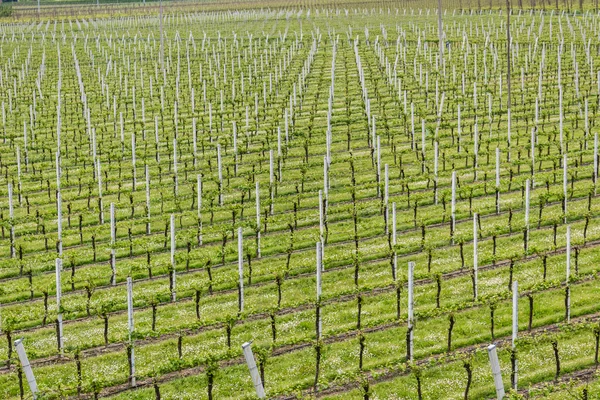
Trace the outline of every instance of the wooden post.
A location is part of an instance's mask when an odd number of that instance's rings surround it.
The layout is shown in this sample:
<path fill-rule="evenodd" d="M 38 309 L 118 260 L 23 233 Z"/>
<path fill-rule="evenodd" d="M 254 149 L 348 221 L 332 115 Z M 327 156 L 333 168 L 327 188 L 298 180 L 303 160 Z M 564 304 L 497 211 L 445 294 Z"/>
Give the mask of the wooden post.
<path fill-rule="evenodd" d="M 412 139 L 411 143 L 412 147 L 411 148 L 416 151 L 416 147 L 415 130 L 414 111 L 414 103 L 411 102 L 411 139 Z"/>
<path fill-rule="evenodd" d="M 409 340 L 409 346 L 410 362 L 412 362 L 414 357 L 413 351 L 414 347 L 413 342 L 414 334 L 413 330 L 414 326 L 414 309 L 413 286 L 413 276 L 415 263 L 411 261 L 412 262 L 408 262 L 408 318 Z"/>
<path fill-rule="evenodd" d="M 239 312 L 242 313 L 244 309 L 244 283 L 243 262 L 244 258 L 243 247 L 243 234 L 242 229 L 240 226 L 237 233 L 238 235 L 238 262 L 239 284 L 240 295 L 239 302 Z"/>
<path fill-rule="evenodd" d="M 500 150 L 497 146 L 496 151 L 496 213 L 499 214 L 500 212 Z"/>

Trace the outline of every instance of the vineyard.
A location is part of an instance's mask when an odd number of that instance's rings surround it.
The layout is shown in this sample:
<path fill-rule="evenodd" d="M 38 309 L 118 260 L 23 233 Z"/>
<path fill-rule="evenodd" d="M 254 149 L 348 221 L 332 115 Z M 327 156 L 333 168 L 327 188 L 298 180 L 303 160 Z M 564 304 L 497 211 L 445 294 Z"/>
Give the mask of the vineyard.
<path fill-rule="evenodd" d="M 600 396 L 599 359 L 600 325 L 600 199 L 598 191 L 598 121 L 600 117 L 600 17 L 587 2 L 583 12 L 550 7 L 476 10 L 453 4 L 438 15 L 436 3 L 427 8 L 337 2 L 329 6 L 302 5 L 233 11 L 177 10 L 115 18 L 66 18 L 0 22 L 0 398 L 222 399 L 297 398 L 360 399 L 520 398 L 585 399 Z"/>

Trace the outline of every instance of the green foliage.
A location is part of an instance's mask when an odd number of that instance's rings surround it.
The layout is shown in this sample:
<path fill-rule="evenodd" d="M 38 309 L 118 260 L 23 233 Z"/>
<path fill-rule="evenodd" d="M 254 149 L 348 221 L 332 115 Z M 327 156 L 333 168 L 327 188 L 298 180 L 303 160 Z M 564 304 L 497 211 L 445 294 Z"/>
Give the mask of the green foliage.
<path fill-rule="evenodd" d="M 0 4 L 0 18 L 3 17 L 8 17 L 12 16 L 13 11 L 12 8 L 12 4 L 10 3 L 2 2 L 4 3 Z"/>

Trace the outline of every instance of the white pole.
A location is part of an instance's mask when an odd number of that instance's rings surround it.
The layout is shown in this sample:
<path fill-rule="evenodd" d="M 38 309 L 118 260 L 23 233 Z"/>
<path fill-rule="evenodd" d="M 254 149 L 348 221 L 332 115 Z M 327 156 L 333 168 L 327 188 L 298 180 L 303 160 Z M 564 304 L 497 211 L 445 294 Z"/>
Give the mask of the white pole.
<path fill-rule="evenodd" d="M 498 359 L 496 345 L 492 344 L 487 347 L 493 377 L 496 390 L 496 394 L 497 400 L 503 400 L 505 392 L 504 391 L 504 384 L 503 386 L 501 371 Z"/>
<path fill-rule="evenodd" d="M 33 395 L 33 400 L 37 399 L 38 388 L 36 380 L 22 342 L 24 339 L 18 339 L 14 343 L 22 368 L 24 372 L 31 391 Z"/>
<path fill-rule="evenodd" d="M 173 162 L 174 180 L 174 184 L 175 196 L 177 196 L 178 192 L 178 171 L 177 164 L 178 166 L 177 159 L 177 139 L 173 139 Z"/>
<path fill-rule="evenodd" d="M 594 155 L 593 160 L 594 164 L 593 168 L 594 174 L 594 195 L 598 194 L 597 193 L 598 179 L 598 135 L 597 131 L 594 135 Z"/>
<path fill-rule="evenodd" d="M 251 347 L 251 342 L 247 342 L 242 345 L 243 352 L 246 362 L 248 366 L 249 370 L 257 395 L 257 397 L 261 399 L 265 398 L 265 393 L 261 379 L 254 357 Z"/>
<path fill-rule="evenodd" d="M 58 340 L 61 357 L 63 354 L 64 349 L 63 334 L 63 329 L 61 305 L 62 290 L 61 281 L 62 260 L 58 257 L 55 261 L 56 285 L 56 292 L 57 310 Z"/>
<path fill-rule="evenodd" d="M 526 185 L 525 190 L 525 224 L 527 240 L 529 237 L 529 228 L 530 228 L 529 224 L 530 202 L 530 181 L 531 180 L 527 179 L 525 185 Z"/>
<path fill-rule="evenodd" d="M 412 143 L 411 143 L 413 151 L 414 150 L 416 150 L 415 128 L 414 117 L 414 103 L 411 102 L 411 129 Z M 460 120 L 460 113 L 459 115 L 459 122 Z"/>
<path fill-rule="evenodd" d="M 198 174 L 197 177 L 197 218 L 198 218 L 200 234 L 199 235 L 199 245 L 202 245 L 203 240 L 202 233 L 202 216 L 201 212 L 202 206 L 202 178 L 200 174 Z"/>
<path fill-rule="evenodd" d="M 393 273 L 393 277 L 396 281 L 397 277 L 397 255 L 395 247 L 396 243 L 397 245 L 397 241 L 396 212 L 396 204 L 394 201 L 392 204 L 392 243 L 394 247 L 393 252 L 394 256 Z"/>
<path fill-rule="evenodd" d="M 570 280 L 571 258 L 571 228 L 568 224 L 566 234 L 567 238 L 566 249 L 566 283 L 567 291 L 566 306 L 567 322 L 570 322 Z"/>
<path fill-rule="evenodd" d="M 111 248 L 110 263 L 112 272 L 111 285 L 116 285 L 116 263 L 115 244 L 116 240 L 115 219 L 115 210 L 114 203 L 110 203 L 110 224 L 111 244 Z"/>
<path fill-rule="evenodd" d="M 516 347 L 516 343 L 518 331 L 518 282 L 514 280 L 512 291 L 513 296 L 512 301 L 513 299 L 512 310 L 512 345 L 513 351 Z M 514 381 L 514 389 L 517 390 L 517 360 L 515 360 Z"/>
<path fill-rule="evenodd" d="M 386 163 L 384 167 L 384 199 L 385 215 L 385 219 L 386 223 L 385 230 L 386 235 L 388 234 L 389 230 L 389 175 L 389 165 Z"/>
<path fill-rule="evenodd" d="M 535 142 L 536 144 L 535 128 L 532 128 L 531 133 L 531 144 L 530 157 L 531 159 L 532 183 L 534 179 L 535 165 Z"/>
<path fill-rule="evenodd" d="M 130 380 L 131 387 L 136 387 L 135 368 L 135 360 L 133 342 L 132 335 L 134 330 L 133 309 L 133 283 L 131 277 L 127 277 L 127 297 L 128 319 L 128 324 L 129 340 L 131 347 L 131 352 L 130 358 L 131 367 L 130 376 L 131 382 Z"/>
<path fill-rule="evenodd" d="M 218 168 L 219 188 L 219 205 L 223 206 L 223 197 L 222 193 L 223 187 L 222 166 L 221 157 L 221 149 L 220 144 L 217 144 L 217 154 Z"/>
<path fill-rule="evenodd" d="M 459 104 L 458 106 L 458 113 L 457 132 L 457 142 L 458 146 L 457 151 L 459 154 L 461 151 L 461 108 Z"/>
<path fill-rule="evenodd" d="M 278 125 L 277 132 L 277 150 L 278 170 L 278 182 L 282 181 L 281 159 L 282 155 L 281 146 L 281 129 Z"/>
<path fill-rule="evenodd" d="M 147 220 L 147 225 L 146 234 L 148 235 L 151 233 L 150 220 L 151 215 L 150 210 L 150 179 L 149 168 L 147 164 L 145 166 L 146 189 L 146 200 L 147 216 L 148 222 Z"/>
<path fill-rule="evenodd" d="M 237 138 L 237 126 L 236 121 L 232 122 L 233 135 L 234 159 L 235 163 L 234 168 L 234 173 L 237 177 L 238 163 L 238 159 Z"/>
<path fill-rule="evenodd" d="M 455 231 L 456 219 L 455 212 L 456 214 L 456 182 L 457 184 L 456 177 L 456 171 L 452 171 L 452 183 L 451 204 L 451 220 L 453 236 L 454 236 Z M 454 241 L 454 238 L 452 238 L 452 241 Z"/>
<path fill-rule="evenodd" d="M 59 257 L 62 257 L 63 252 L 62 235 L 62 198 L 60 188 L 57 191 L 57 224 L 58 246 L 58 253 Z"/>
<path fill-rule="evenodd" d="M 476 116 L 475 121 L 474 144 L 474 179 L 477 180 L 478 164 L 478 153 L 479 143 L 478 145 L 479 138 L 479 134 L 477 118 Z"/>
<path fill-rule="evenodd" d="M 256 220 L 257 228 L 256 232 L 257 238 L 257 257 L 261 257 L 260 246 L 260 230 L 261 224 L 260 203 L 259 182 L 257 181 L 256 180 L 255 185 L 256 213 Z"/>
<path fill-rule="evenodd" d="M 173 302 L 176 301 L 176 272 L 175 251 L 176 247 L 175 236 L 175 218 L 174 214 L 171 214 L 170 221 L 171 246 L 171 252 L 170 252 L 172 271 L 172 286 L 171 299 Z"/>
<path fill-rule="evenodd" d="M 319 190 L 318 195 L 318 199 L 319 205 L 318 203 L 319 211 L 319 216 L 320 236 L 320 242 L 323 242 L 324 234 L 324 222 L 323 201 L 323 194 L 322 190 Z"/>
<path fill-rule="evenodd" d="M 127 277 L 127 296 L 128 318 L 128 325 L 129 339 L 131 342 L 131 337 L 134 329 L 133 312 L 133 300 L 132 283 L 132 279 L 131 277 Z"/>
<path fill-rule="evenodd" d="M 563 119 L 564 121 L 563 112 L 563 97 L 562 86 L 559 85 L 559 126 L 560 148 L 560 152 L 563 153 L 564 151 L 563 129 L 563 124 L 564 126 Z"/>
<path fill-rule="evenodd" d="M 473 213 L 473 263 L 474 285 L 474 297 L 476 301 L 478 298 L 478 238 L 477 213 Z"/>
<path fill-rule="evenodd" d="M 60 190 L 61 184 L 61 174 L 60 157 L 60 153 L 58 150 L 56 153 L 56 168 L 57 186 L 57 190 Z"/>
<path fill-rule="evenodd" d="M 22 203 L 22 194 L 21 173 L 21 169 L 20 154 L 20 150 L 19 146 L 16 146 L 16 152 L 17 170 L 17 174 L 18 182 L 17 180 L 18 197 L 19 205 L 23 204 Z"/>
<path fill-rule="evenodd" d="M 585 148 L 587 151 L 587 140 L 589 132 L 589 127 L 588 108 L 588 99 L 586 96 L 585 100 L 584 105 L 585 103 Z"/>
<path fill-rule="evenodd" d="M 394 201 L 392 204 L 392 245 L 396 245 L 397 241 L 397 237 L 396 220 L 397 222 L 396 213 L 396 204 Z"/>
<path fill-rule="evenodd" d="M 381 195 L 381 190 L 380 186 L 381 180 L 381 153 L 380 140 L 380 136 L 377 136 L 376 141 L 376 154 L 377 160 L 376 158 L 377 166 L 377 196 L 380 197 Z"/>
<path fill-rule="evenodd" d="M 424 161 L 425 157 L 426 150 L 425 145 L 426 144 L 425 137 L 426 132 L 425 125 L 425 120 L 423 119 L 420 121 L 422 122 L 421 125 L 421 149 L 423 161 Z"/>
<path fill-rule="evenodd" d="M 437 206 L 438 202 L 438 149 L 439 145 L 437 139 L 434 143 L 434 202 Z"/>
<path fill-rule="evenodd" d="M 319 302 L 321 297 L 321 293 L 322 287 L 321 288 L 322 280 L 322 260 L 321 256 L 322 256 L 321 242 L 316 242 L 316 259 L 317 267 L 316 265 L 317 272 L 316 270 L 317 288 L 317 301 Z M 318 339 L 321 338 L 322 330 L 321 318 L 319 314 L 318 333 Z"/>
<path fill-rule="evenodd" d="M 103 206 L 102 199 L 102 182 L 101 165 L 100 158 L 98 158 L 97 161 L 97 167 L 98 183 L 99 201 L 100 223 L 103 224 L 104 222 Z"/>
<path fill-rule="evenodd" d="M 158 125 L 158 116 L 155 116 L 155 125 L 154 123 L 155 129 L 155 145 L 157 150 L 156 153 L 156 161 L 159 162 L 160 162 L 160 154 L 158 150 L 159 146 L 159 142 Z"/>
<path fill-rule="evenodd" d="M 197 119 L 193 118 L 192 122 L 193 132 L 193 151 L 194 159 L 193 164 L 196 169 L 197 165 Z"/>
<path fill-rule="evenodd" d="M 443 36 L 444 36 L 442 28 L 442 9 L 441 0 L 438 0 L 438 43 L 439 51 L 440 65 L 443 69 L 444 63 L 444 47 Z"/>
<path fill-rule="evenodd" d="M 415 262 L 408 262 L 408 327 L 410 331 L 409 341 L 409 345 L 410 361 L 412 362 L 414 357 L 413 352 L 413 340 L 414 334 L 413 330 L 414 318 L 414 310 L 413 287 L 413 277 Z"/>
<path fill-rule="evenodd" d="M 137 184 L 136 175 L 136 139 L 135 132 L 132 132 L 131 140 L 132 164 L 132 175 L 133 173 L 132 181 L 133 191 L 137 190 L 136 189 L 136 182 Z"/>
<path fill-rule="evenodd" d="M 120 137 L 122 150 L 122 154 L 124 151 L 124 127 L 123 114 L 124 113 L 120 112 Z M 93 135 L 94 143 L 94 149 L 95 151 L 95 135 Z M 89 123 L 89 115 L 88 117 L 88 125 Z M 94 151 L 94 158 L 95 156 L 96 152 Z M 123 158 L 123 153 L 122 156 Z"/>
<path fill-rule="evenodd" d="M 8 196 L 9 208 L 10 230 L 10 235 L 11 247 L 10 251 L 11 255 L 11 259 L 15 257 L 15 246 L 14 239 L 15 241 L 14 228 L 14 218 L 13 195 L 13 188 L 12 183 L 8 183 Z"/>
<path fill-rule="evenodd" d="M 240 297 L 240 312 L 243 312 L 244 306 L 244 284 L 243 261 L 244 257 L 243 250 L 243 234 L 242 229 L 240 226 L 238 229 L 238 271 L 239 275 Z"/>
<path fill-rule="evenodd" d="M 327 204 L 328 194 L 329 182 L 328 171 L 329 167 L 329 163 L 327 159 L 327 156 L 324 156 L 324 170 L 323 168 L 324 174 L 324 190 L 323 188 L 324 194 L 325 204 Z"/>
<path fill-rule="evenodd" d="M 270 171 L 270 193 L 271 201 L 270 210 L 270 214 L 273 215 L 273 211 L 274 205 L 273 206 L 274 196 L 274 187 L 273 189 L 274 184 L 274 180 L 273 159 L 273 150 L 271 149 L 269 153 L 270 161 L 269 159 Z"/>
<path fill-rule="evenodd" d="M 511 119 L 512 121 L 511 115 L 511 111 L 510 107 L 508 107 L 507 114 L 507 144 L 508 148 L 507 149 L 507 161 L 510 162 L 511 160 Z"/>
<path fill-rule="evenodd" d="M 563 184 L 564 206 L 564 222 L 566 225 L 567 221 L 567 188 L 568 184 L 567 171 L 567 154 L 564 154 L 563 161 Z"/>

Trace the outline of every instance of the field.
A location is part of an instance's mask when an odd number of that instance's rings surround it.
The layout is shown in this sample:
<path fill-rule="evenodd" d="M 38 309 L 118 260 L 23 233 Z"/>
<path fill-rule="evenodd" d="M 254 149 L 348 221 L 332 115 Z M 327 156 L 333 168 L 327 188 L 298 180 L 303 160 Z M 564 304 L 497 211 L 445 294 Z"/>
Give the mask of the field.
<path fill-rule="evenodd" d="M 543 2 L 536 10 L 514 7 L 509 19 L 501 3 L 485 10 L 452 3 L 443 13 L 441 34 L 438 28 L 437 4 L 343 3 L 315 6 L 298 4 L 233 11 L 166 8 L 162 17 L 142 10 L 129 17 L 14 19 L 0 22 L 0 399 L 32 398 L 14 342 L 21 337 L 39 388 L 38 398 L 187 399 L 257 399 L 241 346 L 250 340 L 267 398 L 387 399 L 494 398 L 496 394 L 487 345 L 496 344 L 505 391 L 512 398 L 599 398 L 598 355 L 600 335 L 600 199 L 597 192 L 600 97 L 600 18 L 592 4 L 560 4 L 560 11 Z"/>

